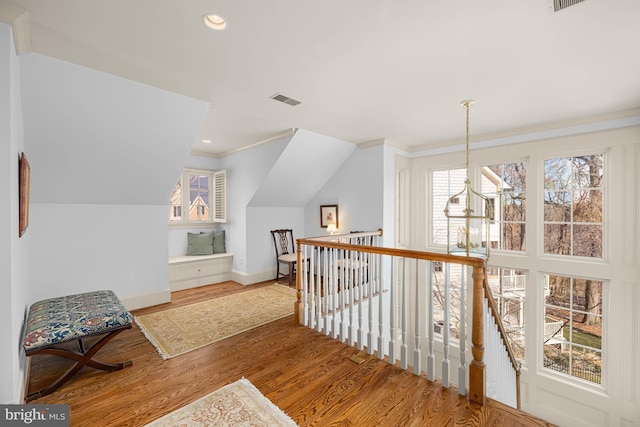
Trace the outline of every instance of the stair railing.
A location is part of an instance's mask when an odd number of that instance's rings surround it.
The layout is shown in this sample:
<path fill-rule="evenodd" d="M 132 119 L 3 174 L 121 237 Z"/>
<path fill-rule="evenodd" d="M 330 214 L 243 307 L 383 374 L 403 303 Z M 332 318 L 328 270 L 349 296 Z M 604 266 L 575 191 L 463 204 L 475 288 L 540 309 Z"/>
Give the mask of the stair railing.
<path fill-rule="evenodd" d="M 519 366 L 514 357 L 486 281 L 486 262 L 481 258 L 381 247 L 382 229 L 375 231 L 297 239 L 298 273 L 296 280 L 297 298 L 295 305 L 295 319 L 300 323 L 371 354 L 377 353 L 377 357 L 420 375 L 424 372 L 430 381 L 439 376 L 447 388 L 451 379 L 457 380 L 459 394 L 468 394 L 469 400 L 485 405 L 488 380 L 491 399 L 505 394 L 519 408 Z M 471 322 L 471 362 L 466 361 L 468 341 L 466 323 Z M 490 375 L 499 371 L 498 378 L 509 377 L 507 390 L 495 391 L 505 386 Z M 502 364 L 511 363 L 512 372 L 492 365 L 496 360 Z M 469 309 L 465 298 L 467 286 L 471 286 L 472 301 Z M 491 357 L 485 353 L 485 337 L 491 340 Z M 451 371 L 450 365 L 458 361 L 458 370 Z M 492 357 L 502 351 L 508 356 Z M 492 363 L 487 376 L 487 360 Z M 472 283 L 467 284 L 470 270 Z M 513 380 L 517 386 L 511 392 Z"/>

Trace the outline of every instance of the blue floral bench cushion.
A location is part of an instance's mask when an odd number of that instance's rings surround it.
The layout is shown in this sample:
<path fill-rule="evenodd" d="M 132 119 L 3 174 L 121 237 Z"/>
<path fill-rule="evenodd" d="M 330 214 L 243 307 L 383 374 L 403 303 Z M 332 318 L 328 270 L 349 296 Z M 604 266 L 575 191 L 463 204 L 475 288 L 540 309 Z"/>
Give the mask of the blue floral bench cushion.
<path fill-rule="evenodd" d="M 30 308 L 27 321 L 26 334 L 22 345 L 27 353 L 56 344 L 79 339 L 89 336 L 103 334 L 118 329 L 130 327 L 132 320 L 132 316 L 124 307 L 114 292 L 107 290 L 99 290 L 75 295 L 53 298 L 34 303 Z"/>

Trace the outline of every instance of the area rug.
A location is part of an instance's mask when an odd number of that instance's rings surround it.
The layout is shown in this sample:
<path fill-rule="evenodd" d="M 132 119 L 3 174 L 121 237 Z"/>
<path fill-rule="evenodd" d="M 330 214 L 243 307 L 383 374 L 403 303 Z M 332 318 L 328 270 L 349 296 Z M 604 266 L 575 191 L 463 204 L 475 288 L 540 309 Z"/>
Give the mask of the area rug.
<path fill-rule="evenodd" d="M 278 284 L 242 292 L 184 306 L 134 317 L 136 322 L 144 334 L 155 347 L 164 359 L 169 359 L 229 337 L 293 314 L 296 297 L 296 290 Z"/>
<path fill-rule="evenodd" d="M 297 426 L 290 417 L 270 401 L 247 379 L 243 378 L 235 382 L 225 386 L 204 397 L 160 418 L 149 424 L 145 427 L 184 426 L 227 426 L 231 427 L 254 426 L 263 426 L 267 427 L 280 426 Z"/>

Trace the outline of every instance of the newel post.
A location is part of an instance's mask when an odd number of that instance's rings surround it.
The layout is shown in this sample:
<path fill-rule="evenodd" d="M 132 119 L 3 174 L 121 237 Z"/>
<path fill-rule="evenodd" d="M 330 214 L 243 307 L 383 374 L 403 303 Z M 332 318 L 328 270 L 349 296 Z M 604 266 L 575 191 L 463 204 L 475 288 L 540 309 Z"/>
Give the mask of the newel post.
<path fill-rule="evenodd" d="M 296 282 L 297 300 L 294 304 L 294 312 L 295 320 L 298 324 L 302 324 L 303 322 L 302 312 L 303 308 L 302 297 L 302 282 L 303 278 L 306 274 L 306 270 L 307 266 L 303 264 L 303 260 L 301 244 L 297 240 L 296 245 L 297 258 L 296 265 L 296 270 L 298 274 L 296 274 Z M 299 274 L 302 268 L 303 273 Z M 290 271 L 289 274 L 293 274 Z"/>
<path fill-rule="evenodd" d="M 472 351 L 473 359 L 469 367 L 469 399 L 474 402 L 485 405 L 486 389 L 484 354 L 484 312 L 483 308 L 484 304 L 484 292 L 483 288 L 484 274 L 484 267 L 480 266 L 474 265 L 472 275 L 473 279 L 472 324 Z"/>

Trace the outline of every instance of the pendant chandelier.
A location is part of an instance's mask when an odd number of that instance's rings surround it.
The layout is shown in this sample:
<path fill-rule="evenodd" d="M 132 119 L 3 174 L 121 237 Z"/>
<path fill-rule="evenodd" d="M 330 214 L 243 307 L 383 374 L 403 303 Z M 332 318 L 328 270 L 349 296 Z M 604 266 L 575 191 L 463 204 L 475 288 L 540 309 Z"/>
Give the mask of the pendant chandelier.
<path fill-rule="evenodd" d="M 490 222 L 493 215 L 492 206 L 488 201 L 487 197 L 473 189 L 469 175 L 469 108 L 475 102 L 472 100 L 465 100 L 461 104 L 466 110 L 466 177 L 463 190 L 449 198 L 446 204 L 444 211 L 447 221 L 447 250 L 449 254 L 481 257 L 487 259 L 489 255 L 490 237 Z"/>

